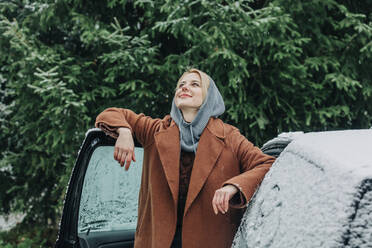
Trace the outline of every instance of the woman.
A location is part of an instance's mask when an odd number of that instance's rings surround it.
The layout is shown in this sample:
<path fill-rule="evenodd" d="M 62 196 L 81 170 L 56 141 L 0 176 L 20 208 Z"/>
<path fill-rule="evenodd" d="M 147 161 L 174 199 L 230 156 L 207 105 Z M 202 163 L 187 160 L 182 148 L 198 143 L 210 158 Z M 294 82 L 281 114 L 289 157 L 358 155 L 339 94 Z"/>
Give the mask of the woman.
<path fill-rule="evenodd" d="M 96 119 L 96 126 L 117 139 L 115 146 L 114 157 L 127 171 L 132 160 L 135 161 L 133 134 L 143 146 L 144 152 L 142 179 L 139 197 L 138 222 L 135 237 L 135 247 L 141 248 L 154 247 L 158 248 L 171 247 L 181 247 L 185 248 L 206 247 L 223 248 L 230 247 L 245 207 L 274 161 L 273 157 L 264 154 L 241 134 L 237 128 L 224 123 L 218 118 L 225 110 L 223 99 L 212 79 L 201 70 L 192 69 L 185 72 L 179 79 L 172 104 L 171 113 L 162 119 L 153 119 L 142 114 L 137 114 L 130 110 L 119 108 L 110 108 L 103 111 Z"/>

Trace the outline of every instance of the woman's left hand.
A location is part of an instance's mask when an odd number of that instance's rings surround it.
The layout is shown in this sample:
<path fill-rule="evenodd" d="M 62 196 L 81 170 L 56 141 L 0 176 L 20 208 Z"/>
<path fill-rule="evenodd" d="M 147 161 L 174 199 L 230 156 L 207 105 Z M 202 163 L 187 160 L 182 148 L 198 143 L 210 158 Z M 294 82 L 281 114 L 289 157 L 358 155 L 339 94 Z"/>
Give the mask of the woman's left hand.
<path fill-rule="evenodd" d="M 219 211 L 224 214 L 228 211 L 229 204 L 229 200 L 238 192 L 238 190 L 235 186 L 231 185 L 227 185 L 215 191 L 214 198 L 213 196 L 212 204 L 215 214 L 217 215 Z"/>

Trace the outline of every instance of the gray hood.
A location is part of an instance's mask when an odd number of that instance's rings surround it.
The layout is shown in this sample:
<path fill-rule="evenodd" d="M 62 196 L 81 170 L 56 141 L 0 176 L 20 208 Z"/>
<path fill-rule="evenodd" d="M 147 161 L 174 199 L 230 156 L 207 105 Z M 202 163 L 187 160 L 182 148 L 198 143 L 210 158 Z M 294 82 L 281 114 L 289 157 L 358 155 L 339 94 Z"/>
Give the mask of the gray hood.
<path fill-rule="evenodd" d="M 206 98 L 204 102 L 201 106 L 195 118 L 191 123 L 187 123 L 183 118 L 181 111 L 177 108 L 173 98 L 171 111 L 170 115 L 175 122 L 179 128 L 180 132 L 180 139 L 181 149 L 188 152 L 192 152 L 192 151 L 196 154 L 197 149 L 199 140 L 202 133 L 208 122 L 210 117 L 217 117 L 224 113 L 225 107 L 223 99 L 220 93 L 213 80 L 208 76 L 207 77 L 210 82 Z"/>

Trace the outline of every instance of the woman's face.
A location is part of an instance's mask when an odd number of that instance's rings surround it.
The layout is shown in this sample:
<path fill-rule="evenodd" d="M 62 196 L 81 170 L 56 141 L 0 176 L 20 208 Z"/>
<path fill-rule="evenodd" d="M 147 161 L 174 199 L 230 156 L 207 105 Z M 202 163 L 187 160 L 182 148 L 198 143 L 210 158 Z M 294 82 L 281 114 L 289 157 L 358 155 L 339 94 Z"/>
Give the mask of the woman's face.
<path fill-rule="evenodd" d="M 175 99 L 175 103 L 178 108 L 182 110 L 189 109 L 193 109 L 198 110 L 202 104 L 203 100 L 201 82 L 200 76 L 196 73 L 189 73 L 185 75 L 184 75 L 182 79 L 180 81 L 177 90 L 176 88 Z"/>

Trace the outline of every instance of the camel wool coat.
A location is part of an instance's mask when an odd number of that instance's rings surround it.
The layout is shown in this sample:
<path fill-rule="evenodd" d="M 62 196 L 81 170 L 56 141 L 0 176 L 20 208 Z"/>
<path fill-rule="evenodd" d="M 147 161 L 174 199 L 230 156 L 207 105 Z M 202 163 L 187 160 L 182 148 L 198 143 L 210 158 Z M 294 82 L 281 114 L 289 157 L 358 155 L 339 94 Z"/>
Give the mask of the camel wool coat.
<path fill-rule="evenodd" d="M 210 119 L 200 138 L 192 170 L 182 224 L 182 248 L 189 248 L 224 248 L 231 247 L 233 239 L 239 225 L 245 207 L 274 161 L 273 157 L 264 154 L 241 134 L 238 129 L 217 118 Z M 176 229 L 180 158 L 180 137 L 178 127 L 168 114 L 162 119 L 153 119 L 143 114 L 137 114 L 130 110 L 121 108 L 108 108 L 96 117 L 96 126 L 102 129 L 112 136 L 117 137 L 115 130 L 119 127 L 125 127 L 129 128 L 144 148 L 143 168 L 138 208 L 138 222 L 135 237 L 135 248 L 170 248 Z M 228 183 L 240 188 L 240 201 L 236 204 L 231 204 L 227 213 L 215 215 L 212 205 L 212 201 L 215 191 Z"/>

